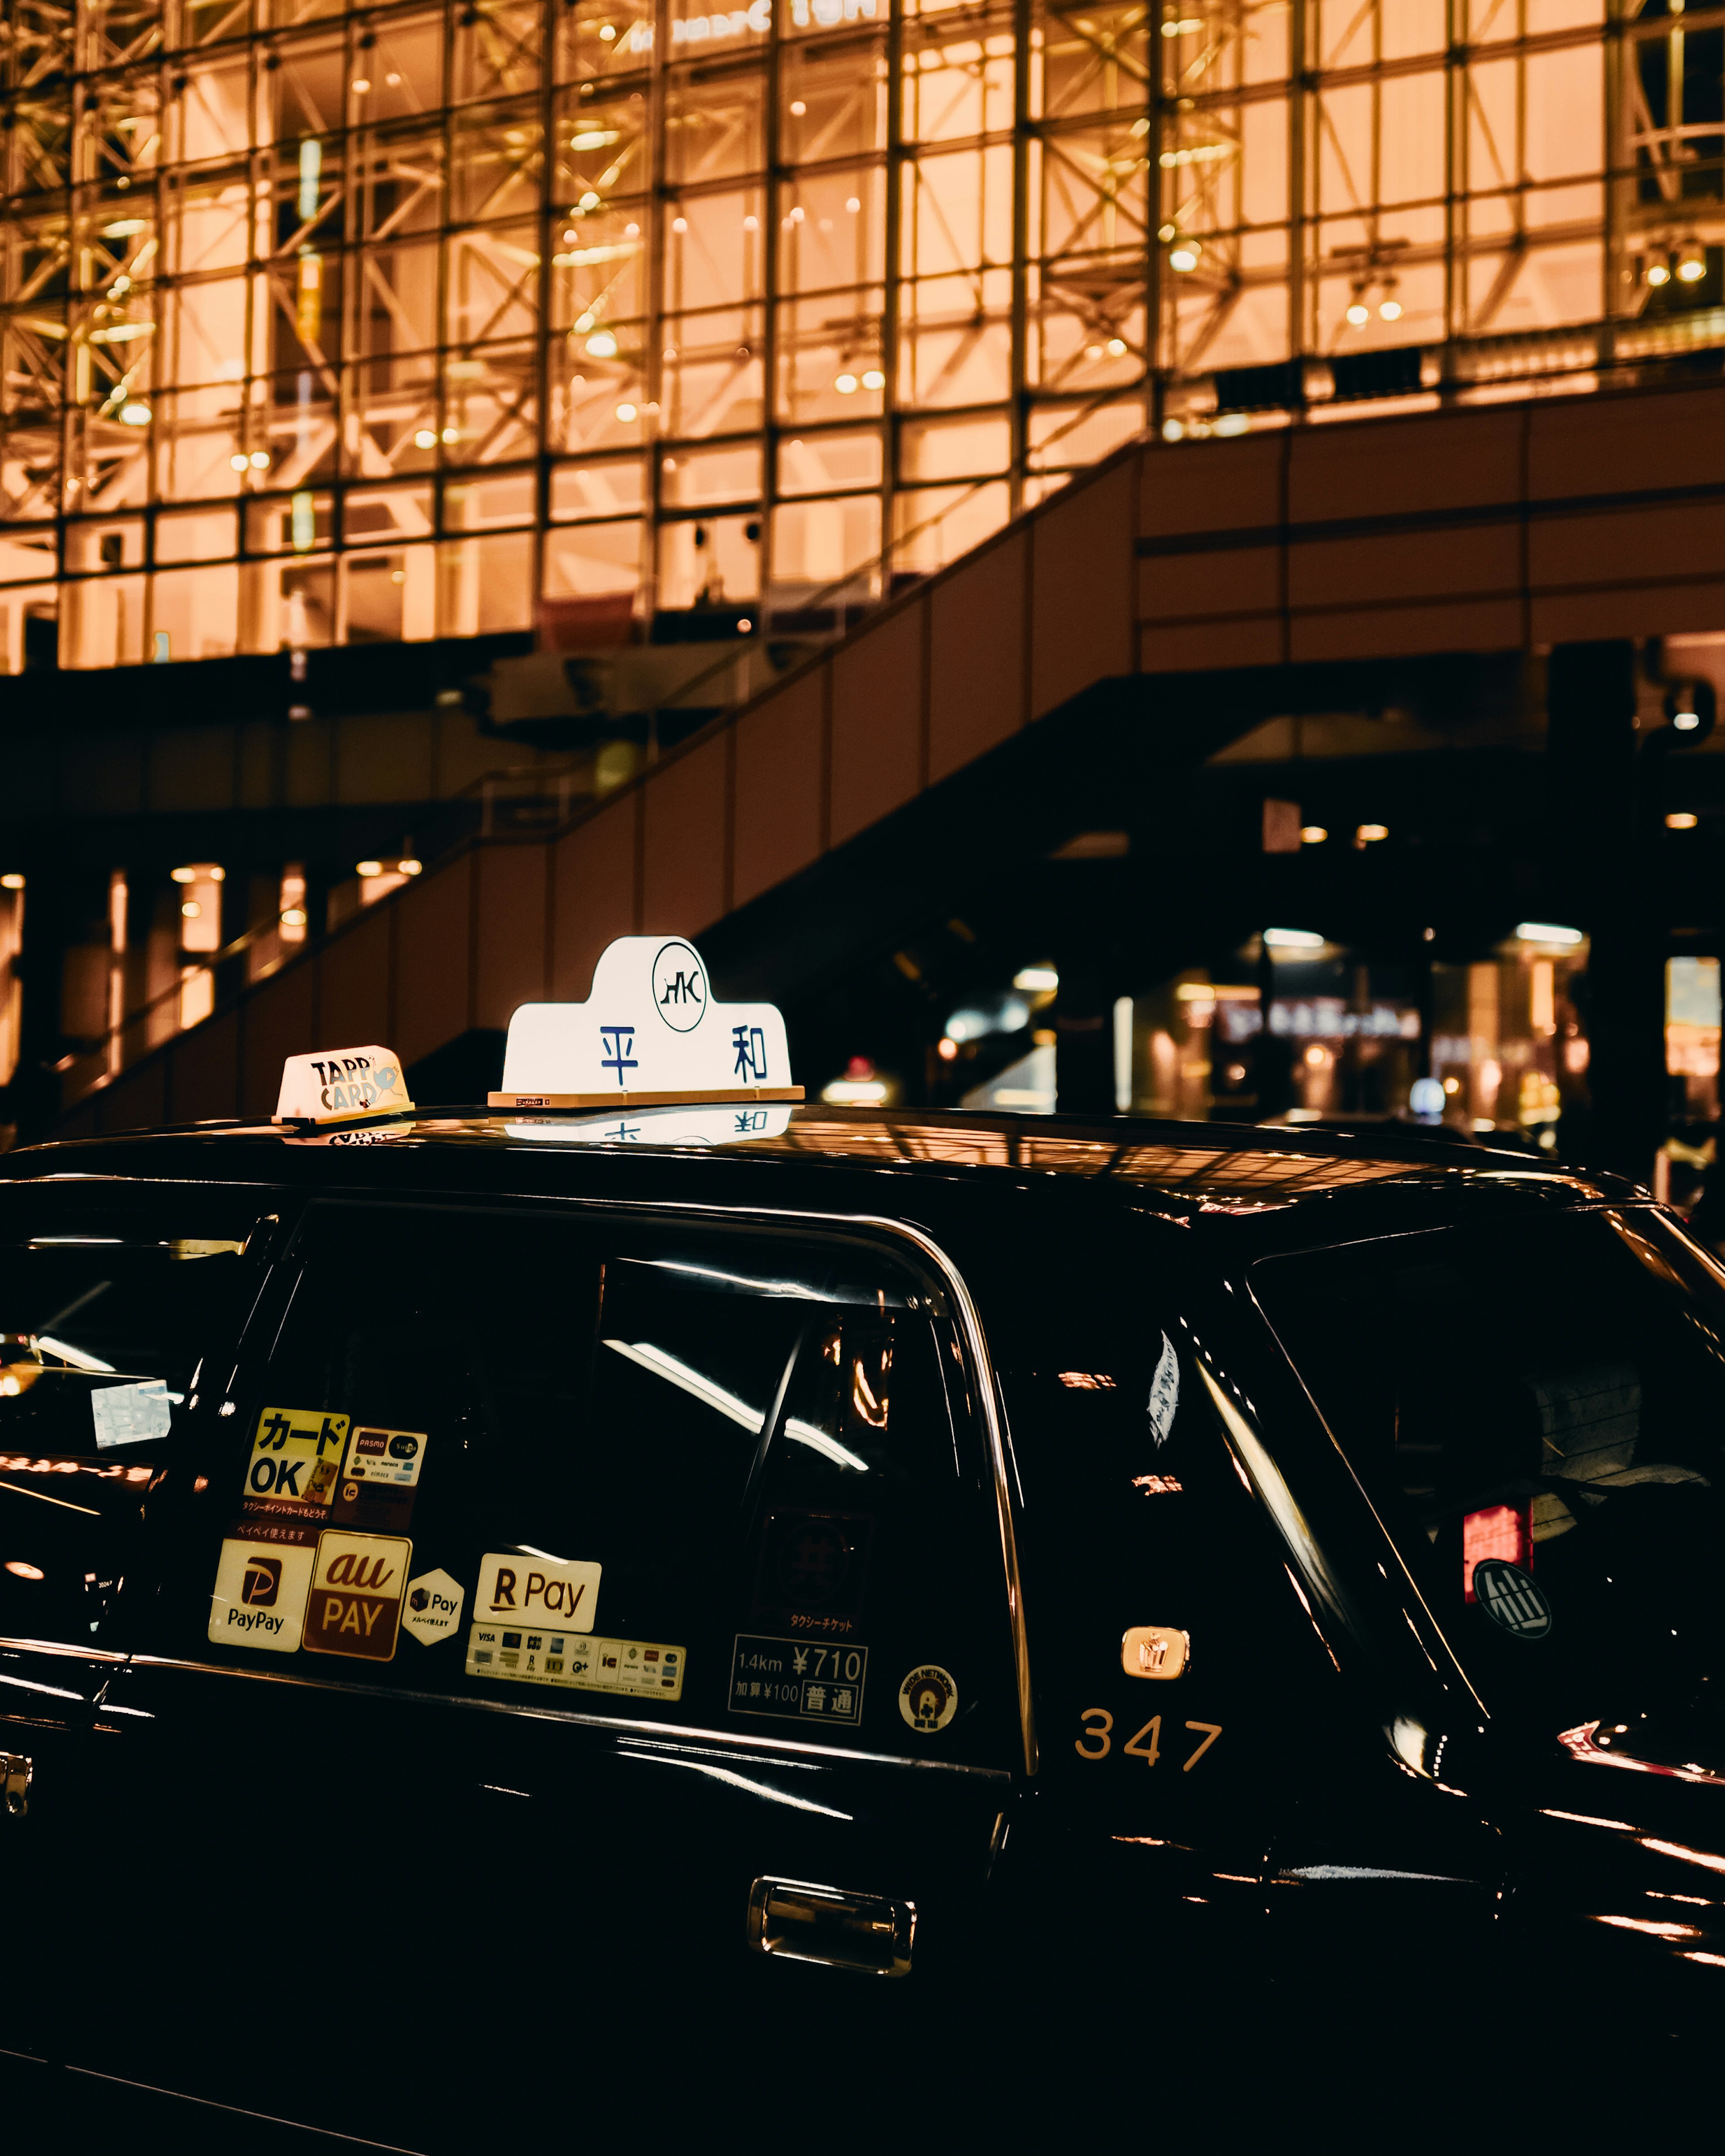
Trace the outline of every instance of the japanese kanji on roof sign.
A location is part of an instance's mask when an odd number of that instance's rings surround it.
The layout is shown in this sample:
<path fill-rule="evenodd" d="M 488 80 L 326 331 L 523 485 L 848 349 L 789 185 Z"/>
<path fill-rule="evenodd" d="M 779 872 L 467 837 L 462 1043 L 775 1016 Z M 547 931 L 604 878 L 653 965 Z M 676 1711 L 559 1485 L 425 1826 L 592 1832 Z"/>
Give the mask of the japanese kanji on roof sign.
<path fill-rule="evenodd" d="M 742 1101 L 789 1101 L 803 1099 L 803 1089 L 792 1084 L 783 1019 L 776 1007 L 763 1004 L 722 1004 L 714 1000 L 706 966 L 692 945 L 677 937 L 632 937 L 614 941 L 598 959 L 590 998 L 583 1004 L 528 1004 L 517 1008 L 509 1026 L 501 1090 L 489 1096 L 493 1107 L 549 1109 Z"/>

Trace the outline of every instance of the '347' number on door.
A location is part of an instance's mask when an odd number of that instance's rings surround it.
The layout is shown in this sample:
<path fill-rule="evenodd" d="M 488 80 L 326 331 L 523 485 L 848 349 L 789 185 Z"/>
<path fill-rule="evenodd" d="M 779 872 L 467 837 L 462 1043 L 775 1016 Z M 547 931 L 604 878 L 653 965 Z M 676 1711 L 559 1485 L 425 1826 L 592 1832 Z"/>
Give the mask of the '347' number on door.
<path fill-rule="evenodd" d="M 1085 1731 L 1074 1743 L 1079 1758 L 1095 1763 L 1109 1757 L 1113 1748 L 1114 1718 L 1111 1712 L 1100 1707 L 1085 1710 L 1080 1717 Z M 1122 1755 L 1142 1758 L 1153 1767 L 1161 1756 L 1163 1716 L 1156 1714 L 1122 1747 Z M 1200 1733 L 1200 1741 L 1182 1763 L 1182 1772 L 1190 1772 L 1222 1733 L 1222 1726 L 1189 1720 L 1184 1725 L 1186 1731 Z"/>

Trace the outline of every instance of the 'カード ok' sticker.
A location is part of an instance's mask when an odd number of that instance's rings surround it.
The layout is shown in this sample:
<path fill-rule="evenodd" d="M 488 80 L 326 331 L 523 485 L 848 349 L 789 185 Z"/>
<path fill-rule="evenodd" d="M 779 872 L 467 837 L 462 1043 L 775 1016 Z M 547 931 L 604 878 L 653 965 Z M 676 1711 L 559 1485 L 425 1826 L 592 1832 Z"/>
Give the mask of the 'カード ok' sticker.
<path fill-rule="evenodd" d="M 319 1410 L 298 1410 L 265 1406 L 260 1414 L 246 1471 L 244 1495 L 247 1510 L 301 1517 L 327 1512 L 348 1435 L 349 1417 Z"/>
<path fill-rule="evenodd" d="M 307 1651 L 383 1661 L 393 1658 L 412 1551 L 409 1540 L 327 1529 L 320 1536 L 305 1625 L 304 1645 Z"/>

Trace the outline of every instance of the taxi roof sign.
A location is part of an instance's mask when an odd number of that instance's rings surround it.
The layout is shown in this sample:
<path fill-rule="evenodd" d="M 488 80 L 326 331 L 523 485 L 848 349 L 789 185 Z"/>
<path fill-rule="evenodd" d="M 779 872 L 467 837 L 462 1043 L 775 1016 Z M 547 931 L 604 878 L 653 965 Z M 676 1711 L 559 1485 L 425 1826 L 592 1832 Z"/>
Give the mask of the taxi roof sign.
<path fill-rule="evenodd" d="M 691 942 L 674 937 L 630 937 L 613 941 L 597 961 L 591 994 L 584 1004 L 528 1004 L 517 1008 L 509 1026 L 501 1089 L 489 1096 L 495 1107 L 555 1109 L 802 1100 L 802 1088 L 792 1085 L 784 1020 L 771 1004 L 717 1004 L 704 963 Z"/>
<path fill-rule="evenodd" d="M 386 1116 L 412 1109 L 398 1057 L 391 1050 L 376 1044 L 286 1058 L 275 1119 L 278 1122 L 331 1124 Z"/>

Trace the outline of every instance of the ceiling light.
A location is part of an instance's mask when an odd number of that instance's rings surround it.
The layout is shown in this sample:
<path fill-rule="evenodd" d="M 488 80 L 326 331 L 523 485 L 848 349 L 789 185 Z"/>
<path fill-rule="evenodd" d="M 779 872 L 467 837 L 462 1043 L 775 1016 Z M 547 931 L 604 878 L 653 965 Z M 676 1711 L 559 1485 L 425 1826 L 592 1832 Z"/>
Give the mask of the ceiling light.
<path fill-rule="evenodd" d="M 356 94 L 362 95 L 368 93 L 372 86 L 369 80 L 366 78 L 355 78 L 352 85 L 353 90 Z"/>
<path fill-rule="evenodd" d="M 600 330 L 587 339 L 585 351 L 588 356 L 599 359 L 609 359 L 616 357 L 619 348 L 615 336 L 608 330 Z"/>
<path fill-rule="evenodd" d="M 1283 949 L 1308 951 L 1322 950 L 1325 940 L 1322 934 L 1307 930 L 1271 927 L 1264 931 L 1263 940 L 1266 946 L 1273 950 Z"/>
<path fill-rule="evenodd" d="M 839 393 L 848 395 L 855 392 L 859 385 L 858 377 L 853 373 L 847 371 L 840 373 L 835 377 L 834 386 Z"/>
<path fill-rule="evenodd" d="M 1677 711 L 1673 716 L 1671 722 L 1674 729 L 1686 732 L 1696 730 L 1701 726 L 1700 716 L 1693 708 Z"/>
<path fill-rule="evenodd" d="M 1686 830 L 1697 828 L 1699 818 L 1692 812 L 1675 812 L 1666 815 L 1665 821 L 1667 828 L 1675 830 Z"/>
<path fill-rule="evenodd" d="M 249 464 L 254 470 L 266 470 L 270 467 L 271 459 L 270 453 L 263 450 L 250 453 Z"/>
<path fill-rule="evenodd" d="M 1705 251 L 1697 242 L 1692 239 L 1685 243 L 1678 254 L 1675 273 L 1679 280 L 1691 284 L 1700 281 L 1707 274 L 1707 259 Z"/>
<path fill-rule="evenodd" d="M 182 903 L 180 910 L 182 916 L 189 920 L 194 920 L 201 917 L 203 909 L 201 904 L 194 900 L 187 900 Z"/>
<path fill-rule="evenodd" d="M 193 866 L 176 867 L 171 873 L 172 880 L 178 884 L 190 884 L 197 880 L 198 871 Z"/>
<path fill-rule="evenodd" d="M 415 857 L 403 857 L 397 863 L 399 872 L 410 877 L 418 875 L 423 871 L 423 863 Z"/>
<path fill-rule="evenodd" d="M 1109 356 L 1117 358 L 1124 355 L 1127 348 L 1124 341 L 1117 337 L 1108 341 L 1106 349 Z"/>
<path fill-rule="evenodd" d="M 1202 251 L 1201 244 L 1197 240 L 1187 239 L 1178 241 L 1169 253 L 1169 264 L 1175 271 L 1184 274 L 1197 268 Z"/>
<path fill-rule="evenodd" d="M 1052 993 L 1057 991 L 1059 985 L 1059 973 L 1053 965 L 1033 964 L 1022 968 L 1014 976 L 1013 987 L 1022 993 Z"/>
<path fill-rule="evenodd" d="M 848 212 L 854 214 L 860 213 L 861 206 L 860 199 L 855 196 L 847 198 L 846 208 Z"/>
<path fill-rule="evenodd" d="M 436 447 L 438 438 L 435 430 L 422 429 L 416 432 L 414 438 L 415 445 L 423 449 L 429 449 Z"/>
<path fill-rule="evenodd" d="M 1584 939 L 1583 931 L 1569 927 L 1539 921 L 1524 921 L 1517 924 L 1515 932 L 1516 937 L 1523 942 L 1549 944 L 1566 947 L 1578 947 Z"/>
<path fill-rule="evenodd" d="M 676 234 L 685 234 L 687 229 L 687 220 L 680 216 L 672 219 L 671 230 Z"/>
<path fill-rule="evenodd" d="M 382 872 L 382 862 L 374 859 L 361 860 L 356 865 L 356 873 L 362 877 L 371 878 L 379 876 Z"/>
<path fill-rule="evenodd" d="M 806 103 L 799 99 L 791 103 L 789 110 L 793 116 L 803 116 L 807 111 Z"/>
<path fill-rule="evenodd" d="M 249 459 L 244 452 L 238 452 L 232 455 L 229 459 L 230 468 L 238 472 L 243 472 L 248 469 Z"/>
<path fill-rule="evenodd" d="M 632 403 L 624 402 L 616 406 L 616 416 L 619 421 L 627 424 L 638 418 L 638 408 Z"/>
<path fill-rule="evenodd" d="M 26 884 L 26 878 L 22 873 L 9 872 L 0 876 L 0 888 L 12 891 L 23 890 Z"/>
<path fill-rule="evenodd" d="M 1325 843 L 1329 834 L 1325 827 L 1312 824 L 1301 827 L 1300 835 L 1302 844 L 1316 844 Z"/>
<path fill-rule="evenodd" d="M 600 206 L 600 198 L 595 192 L 589 190 L 581 196 L 578 207 L 583 212 L 590 212 Z"/>
<path fill-rule="evenodd" d="M 445 427 L 441 431 L 441 441 L 446 444 L 454 444 L 459 439 L 459 429 L 454 427 Z"/>
<path fill-rule="evenodd" d="M 1386 839 L 1389 835 L 1388 826 L 1377 823 L 1363 824 L 1357 828 L 1356 837 L 1363 844 L 1374 843 Z"/>
<path fill-rule="evenodd" d="M 1401 303 L 1394 298 L 1387 298 L 1380 304 L 1378 311 L 1380 318 L 1386 321 L 1393 322 L 1400 319 L 1403 311 Z"/>
<path fill-rule="evenodd" d="M 862 388 L 870 390 L 880 390 L 885 388 L 886 378 L 883 372 L 876 367 L 865 371 L 861 377 Z"/>
<path fill-rule="evenodd" d="M 143 426 L 148 424 L 151 416 L 150 405 L 141 401 L 129 400 L 121 408 L 119 417 L 122 423 L 132 426 Z"/>
<path fill-rule="evenodd" d="M 1369 320 L 1369 310 L 1363 301 L 1357 298 L 1346 309 L 1346 321 L 1353 326 L 1362 326 Z"/>
<path fill-rule="evenodd" d="M 290 907 L 281 911 L 280 918 L 282 924 L 290 927 L 302 927 L 306 924 L 307 916 L 303 907 Z"/>
<path fill-rule="evenodd" d="M 1661 287 L 1670 282 L 1671 272 L 1668 259 L 1656 257 L 1648 265 L 1645 274 L 1645 280 L 1650 286 Z"/>

